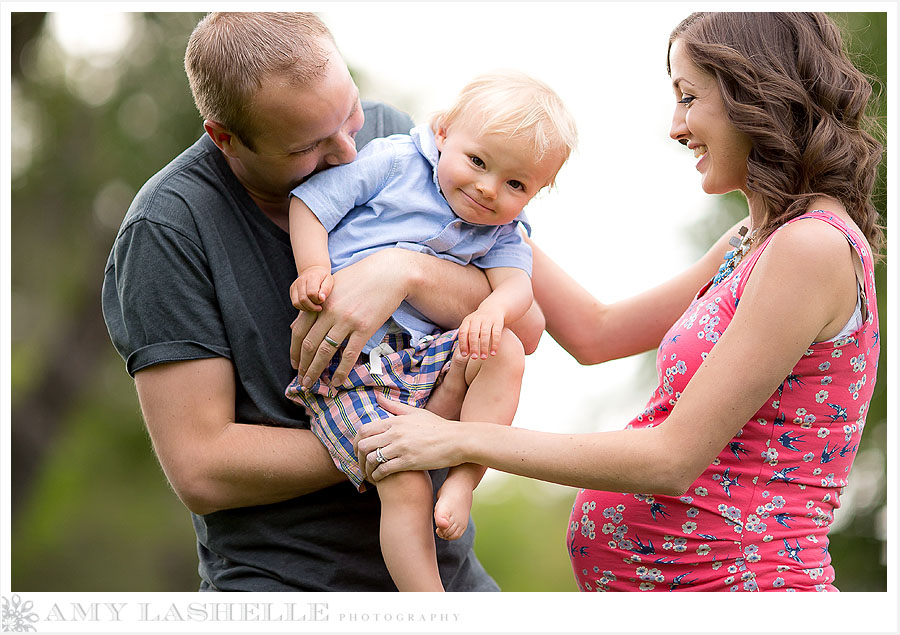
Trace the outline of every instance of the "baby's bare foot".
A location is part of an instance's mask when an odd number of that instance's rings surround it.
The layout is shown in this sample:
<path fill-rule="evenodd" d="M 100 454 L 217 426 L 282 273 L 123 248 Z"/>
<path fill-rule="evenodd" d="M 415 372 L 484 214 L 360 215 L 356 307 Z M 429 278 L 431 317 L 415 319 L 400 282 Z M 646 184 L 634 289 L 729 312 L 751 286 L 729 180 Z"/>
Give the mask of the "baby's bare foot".
<path fill-rule="evenodd" d="M 434 516 L 437 535 L 446 540 L 456 540 L 463 535 L 467 527 L 473 500 L 472 488 L 464 482 L 458 482 L 453 479 L 448 479 L 438 492 L 438 497 L 434 510 Z"/>

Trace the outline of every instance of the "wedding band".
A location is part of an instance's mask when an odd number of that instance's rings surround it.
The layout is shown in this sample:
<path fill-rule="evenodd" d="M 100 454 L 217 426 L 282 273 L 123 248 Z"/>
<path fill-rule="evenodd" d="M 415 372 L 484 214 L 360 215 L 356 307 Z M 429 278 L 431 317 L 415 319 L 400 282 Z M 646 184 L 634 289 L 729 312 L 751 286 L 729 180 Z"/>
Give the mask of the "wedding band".
<path fill-rule="evenodd" d="M 340 346 L 339 342 L 336 341 L 327 335 L 324 336 L 324 341 L 330 345 L 336 348 Z"/>
<path fill-rule="evenodd" d="M 385 458 L 382 452 L 382 448 L 377 448 L 375 452 L 376 460 L 379 464 L 383 464 L 387 462 L 388 462 L 389 459 Z"/>

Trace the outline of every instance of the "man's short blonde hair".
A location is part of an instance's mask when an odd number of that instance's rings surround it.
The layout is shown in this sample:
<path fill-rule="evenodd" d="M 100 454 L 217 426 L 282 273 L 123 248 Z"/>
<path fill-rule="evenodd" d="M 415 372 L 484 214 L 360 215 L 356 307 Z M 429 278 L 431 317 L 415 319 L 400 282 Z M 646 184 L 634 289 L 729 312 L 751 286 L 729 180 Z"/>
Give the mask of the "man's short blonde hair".
<path fill-rule="evenodd" d="M 259 13 L 225 12 L 208 14 L 198 23 L 189 39 L 185 55 L 185 67 L 196 106 L 203 118 L 218 122 L 251 148 L 256 132 L 252 115 L 253 99 L 267 77 L 275 76 L 300 88 L 326 76 L 331 48 L 326 43 L 334 40 L 329 30 L 315 14 L 299 12 Z"/>
<path fill-rule="evenodd" d="M 534 146 L 536 162 L 548 154 L 559 155 L 564 163 L 577 146 L 577 129 L 573 118 L 558 95 L 546 84 L 523 73 L 512 71 L 501 71 L 480 76 L 464 87 L 451 108 L 433 115 L 430 121 L 433 130 L 443 129 L 449 130 L 454 122 L 465 121 L 476 126 L 479 134 L 499 134 L 514 138 L 526 138 Z"/>

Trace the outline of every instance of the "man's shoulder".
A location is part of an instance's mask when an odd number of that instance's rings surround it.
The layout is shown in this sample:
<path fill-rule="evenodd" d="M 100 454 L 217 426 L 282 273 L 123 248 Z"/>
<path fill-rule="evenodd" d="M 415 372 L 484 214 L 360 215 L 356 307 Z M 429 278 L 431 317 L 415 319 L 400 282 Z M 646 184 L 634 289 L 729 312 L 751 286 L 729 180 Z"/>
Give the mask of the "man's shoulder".
<path fill-rule="evenodd" d="M 194 226 L 191 217 L 198 207 L 208 204 L 214 204 L 214 193 L 222 189 L 213 185 L 220 177 L 220 171 L 215 168 L 215 153 L 210 150 L 215 147 L 204 135 L 146 181 L 135 196 L 123 220 L 122 229 L 138 221 L 147 221 L 172 226 L 178 230 Z"/>
<path fill-rule="evenodd" d="M 381 102 L 363 101 L 362 105 L 365 117 L 365 122 L 363 127 L 357 135 L 357 148 L 361 148 L 374 138 L 385 137 L 395 134 L 408 134 L 414 124 L 412 118 L 407 114 L 393 107 Z"/>

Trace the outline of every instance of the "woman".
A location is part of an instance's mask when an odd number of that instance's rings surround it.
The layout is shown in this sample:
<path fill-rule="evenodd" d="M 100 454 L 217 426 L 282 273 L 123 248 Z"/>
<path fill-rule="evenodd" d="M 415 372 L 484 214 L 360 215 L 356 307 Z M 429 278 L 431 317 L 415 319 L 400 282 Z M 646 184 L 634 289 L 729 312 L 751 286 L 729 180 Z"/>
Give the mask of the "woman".
<path fill-rule="evenodd" d="M 705 193 L 743 192 L 750 210 L 737 239 L 726 233 L 699 262 L 666 284 L 618 304 L 601 305 L 535 247 L 533 289 L 546 317 L 547 331 L 581 363 L 597 363 L 657 347 L 658 386 L 647 406 L 624 430 L 589 434 L 555 434 L 476 423 L 448 424 L 432 413 L 384 403 L 398 417 L 367 427 L 357 440 L 372 480 L 400 470 L 433 468 L 472 462 L 519 475 L 580 487 L 569 524 L 568 546 L 579 587 L 584 590 L 835 590 L 827 533 L 858 447 L 874 385 L 880 346 L 872 258 L 883 242 L 870 196 L 882 147 L 863 129 L 871 87 L 842 51 L 840 32 L 824 14 L 715 13 L 691 15 L 671 33 L 668 62 L 676 101 L 670 136 L 694 152 Z M 381 448 L 385 463 L 376 460 L 375 449 Z"/>

